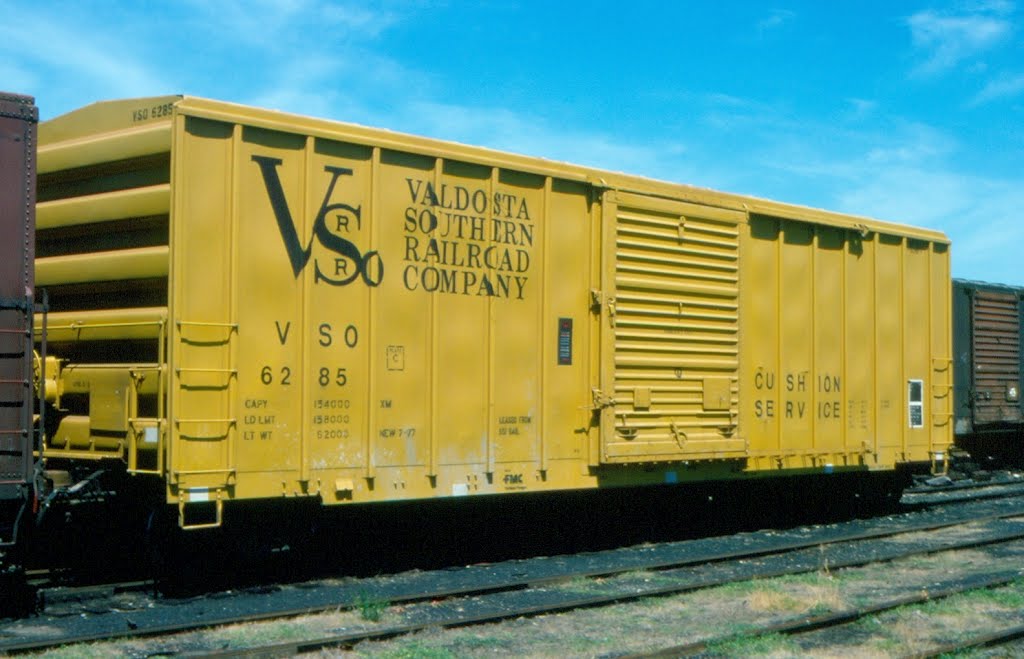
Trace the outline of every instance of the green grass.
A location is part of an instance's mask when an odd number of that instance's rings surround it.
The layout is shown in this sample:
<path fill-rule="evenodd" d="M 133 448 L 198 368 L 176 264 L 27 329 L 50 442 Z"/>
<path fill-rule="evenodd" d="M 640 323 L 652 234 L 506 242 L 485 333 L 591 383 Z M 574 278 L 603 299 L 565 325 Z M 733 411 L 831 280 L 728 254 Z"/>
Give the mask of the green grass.
<path fill-rule="evenodd" d="M 958 615 L 971 606 L 992 606 L 1006 609 L 1017 610 L 1024 608 L 1024 582 L 1016 582 L 1011 585 L 992 589 L 981 589 L 969 591 L 952 597 L 904 608 L 900 611 L 909 611 L 918 610 L 928 615 Z"/>
<path fill-rule="evenodd" d="M 375 657 L 380 657 L 384 659 L 455 659 L 459 656 L 448 649 L 433 647 L 418 641 L 413 641 L 394 648 L 390 648 L 384 652 L 372 651 L 368 653 Z M 365 656 L 369 656 L 364 650 L 359 653 Z"/>
<path fill-rule="evenodd" d="M 233 647 L 249 647 L 259 645 L 269 645 L 302 639 L 308 637 L 309 633 L 304 625 L 295 621 L 282 621 L 259 624 L 249 624 L 217 629 L 207 632 L 202 635 L 205 639 L 221 642 L 227 642 Z"/>
<path fill-rule="evenodd" d="M 428 632 L 416 635 L 399 637 L 391 640 L 360 647 L 359 654 L 390 659 L 422 658 L 429 659 L 445 659 L 468 656 L 486 656 L 498 654 L 514 654 L 524 644 L 520 631 L 488 626 L 481 629 L 468 628 L 446 632 Z"/>
<path fill-rule="evenodd" d="M 755 592 L 763 592 L 768 591 L 775 592 L 779 589 L 776 583 L 777 580 L 755 580 L 736 582 L 726 584 L 703 591 L 714 596 L 720 595 L 740 597 L 749 595 Z"/>
<path fill-rule="evenodd" d="M 52 659 L 92 659 L 105 658 L 117 654 L 117 651 L 112 649 L 115 645 L 108 643 L 97 643 L 93 644 L 79 644 L 50 650 L 40 655 Z"/>
<path fill-rule="evenodd" d="M 762 635 L 732 639 L 709 643 L 706 650 L 706 655 L 731 657 L 744 656 L 755 656 L 776 653 L 800 654 L 801 648 L 789 637 L 777 634 Z"/>

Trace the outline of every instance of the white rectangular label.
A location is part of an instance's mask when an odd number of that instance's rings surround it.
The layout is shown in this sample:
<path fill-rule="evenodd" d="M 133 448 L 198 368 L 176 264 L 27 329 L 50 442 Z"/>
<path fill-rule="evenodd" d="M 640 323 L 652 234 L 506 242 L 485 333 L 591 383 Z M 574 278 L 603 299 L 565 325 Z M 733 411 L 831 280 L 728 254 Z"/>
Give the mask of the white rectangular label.
<path fill-rule="evenodd" d="M 924 391 L 923 380 L 917 379 L 912 379 L 908 381 L 908 416 L 910 428 L 920 428 L 924 427 Z"/>

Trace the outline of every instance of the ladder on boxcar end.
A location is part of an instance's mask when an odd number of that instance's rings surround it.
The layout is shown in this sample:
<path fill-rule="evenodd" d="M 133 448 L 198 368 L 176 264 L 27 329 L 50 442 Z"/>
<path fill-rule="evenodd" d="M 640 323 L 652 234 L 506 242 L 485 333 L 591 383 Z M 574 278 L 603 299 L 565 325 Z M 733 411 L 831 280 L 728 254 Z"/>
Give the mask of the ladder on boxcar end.
<path fill-rule="evenodd" d="M 38 447 L 33 421 L 33 323 L 35 304 L 31 298 L 0 299 L 0 500 L 28 500 L 28 491 L 34 468 L 34 452 Z M 0 546 L 10 546 L 16 542 L 17 523 L 8 528 L 0 525 Z M 45 353 L 45 335 L 43 349 Z"/>
<path fill-rule="evenodd" d="M 173 394 L 175 398 L 174 405 L 173 433 L 177 437 L 170 441 L 175 453 L 169 466 L 169 476 L 178 486 L 179 527 L 189 530 L 218 527 L 222 524 L 224 499 L 235 478 L 234 436 L 239 422 L 232 416 L 233 384 L 237 382 L 237 370 L 232 363 L 232 339 L 239 332 L 237 323 L 179 321 L 175 323 L 176 344 Z M 185 509 L 189 503 L 214 503 L 216 515 L 214 521 L 190 522 Z M 202 416 L 182 416 L 182 411 L 189 415 L 199 412 Z"/>

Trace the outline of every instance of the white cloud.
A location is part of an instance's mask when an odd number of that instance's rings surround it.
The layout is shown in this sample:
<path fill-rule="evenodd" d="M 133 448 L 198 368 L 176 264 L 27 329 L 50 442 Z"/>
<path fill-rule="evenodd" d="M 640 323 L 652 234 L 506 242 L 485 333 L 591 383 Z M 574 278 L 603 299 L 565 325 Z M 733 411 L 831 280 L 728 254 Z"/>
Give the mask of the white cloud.
<path fill-rule="evenodd" d="M 717 130 L 728 132 L 743 132 L 755 130 L 774 130 L 779 127 L 787 128 L 790 120 L 782 109 L 767 103 L 720 93 L 705 94 L 697 100 L 702 108 L 701 120 L 704 124 Z"/>
<path fill-rule="evenodd" d="M 773 9 L 768 16 L 760 20 L 756 25 L 757 32 L 762 35 L 767 32 L 778 29 L 795 19 L 797 15 L 793 11 L 781 9 Z"/>
<path fill-rule="evenodd" d="M 111 97 L 136 96 L 166 91 L 161 82 L 159 71 L 137 58 L 125 56 L 126 44 L 98 26 L 88 24 L 76 11 L 58 7 L 48 11 L 21 11 L 9 6 L 5 11 L 5 20 L 0 23 L 0 52 L 28 63 L 34 63 L 40 72 L 35 80 L 22 80 L 33 83 L 33 87 L 45 87 L 47 98 L 44 103 L 52 101 L 53 97 L 68 92 L 64 87 L 69 84 L 77 90 L 96 89 Z M 83 31 L 88 33 L 89 38 L 82 39 Z M 43 90 L 39 88 L 36 95 L 41 95 Z"/>
<path fill-rule="evenodd" d="M 936 162 L 954 153 L 959 146 L 956 140 L 945 133 L 926 125 L 917 122 L 893 121 L 887 128 L 887 134 L 873 136 L 869 139 L 877 143 L 866 150 L 864 158 L 865 163 L 871 167 L 916 165 Z"/>
<path fill-rule="evenodd" d="M 960 213 L 950 219 L 948 231 L 953 241 L 954 275 L 1024 286 L 1024 274 L 1020 267 L 1020 246 L 1024 244 L 1024 224 L 1020 220 L 1020 209 L 1024 204 L 1024 180 L 983 180 L 969 177 L 966 182 L 971 187 L 967 204 Z"/>
<path fill-rule="evenodd" d="M 1020 95 L 1024 90 L 1024 74 L 1015 76 L 1003 76 L 989 81 L 971 100 L 970 104 L 972 107 L 982 105 L 1000 99 Z"/>
<path fill-rule="evenodd" d="M 926 10 L 914 14 L 906 20 L 911 32 L 912 43 L 921 53 L 924 59 L 914 71 L 918 74 L 928 76 L 936 75 L 952 69 L 962 62 L 985 52 L 1005 41 L 1013 31 L 1011 22 L 1005 17 L 1002 8 L 1006 3 L 998 3 L 999 9 L 994 11 L 986 4 L 987 11 L 976 11 L 964 14 L 949 14 Z"/>
<path fill-rule="evenodd" d="M 855 120 L 861 120 L 869 117 L 875 114 L 878 108 L 878 102 L 866 99 L 856 98 L 851 98 L 846 100 L 849 105 L 848 117 Z"/>
<path fill-rule="evenodd" d="M 967 209 L 972 194 L 971 187 L 962 175 L 936 169 L 932 170 L 925 167 L 898 166 L 879 169 L 863 168 L 854 180 L 849 181 L 850 186 L 837 195 L 837 208 L 846 212 L 907 224 L 950 230 L 948 217 Z"/>
<path fill-rule="evenodd" d="M 836 169 L 836 191 L 834 201 L 830 206 L 842 211 L 907 224 L 937 229 L 946 233 L 953 242 L 953 276 L 1020 284 L 1024 284 L 1024 277 L 1019 268 L 1019 246 L 1024 244 L 1024 224 L 1019 219 L 1019 210 L 1024 204 L 1024 179 L 989 178 L 960 170 L 955 164 L 957 151 L 954 141 L 930 129 L 908 131 L 894 137 L 891 144 L 876 146 L 849 162 L 845 162 Z"/>
<path fill-rule="evenodd" d="M 326 0 L 220 0 L 214 3 L 203 0 L 189 0 L 188 4 L 199 19 L 193 22 L 197 29 L 264 52 L 286 53 L 288 57 L 301 59 L 306 52 L 327 51 L 341 44 L 365 41 L 375 38 L 399 19 L 397 12 L 374 7 L 375 3 L 337 3 Z"/>
<path fill-rule="evenodd" d="M 603 169 L 620 171 L 680 182 L 692 181 L 693 171 L 679 158 L 687 149 L 681 142 L 662 141 L 655 144 L 628 142 L 604 133 L 568 128 L 542 116 L 520 114 L 504 108 L 467 106 L 422 100 L 410 104 L 393 118 L 394 124 L 407 131 L 489 148 Z"/>
<path fill-rule="evenodd" d="M 972 11 L 987 12 L 1004 15 L 1012 13 L 1015 8 L 1015 3 L 1010 0 L 975 0 L 966 4 L 967 8 Z"/>
<path fill-rule="evenodd" d="M 391 3 L 386 0 L 363 2 L 332 2 L 328 0 L 256 0 L 256 6 L 247 0 L 228 0 L 212 3 L 201 0 L 189 0 L 195 33 L 211 42 L 211 56 L 220 58 L 214 74 L 203 74 L 201 68 L 191 78 L 194 93 L 283 111 L 373 125 L 385 125 L 391 109 L 390 99 L 410 97 L 429 89 L 434 76 L 410 69 L 389 56 L 377 43 L 384 32 L 408 18 L 417 9 L 415 5 Z M 245 75 L 236 80 L 222 72 L 237 69 Z"/>

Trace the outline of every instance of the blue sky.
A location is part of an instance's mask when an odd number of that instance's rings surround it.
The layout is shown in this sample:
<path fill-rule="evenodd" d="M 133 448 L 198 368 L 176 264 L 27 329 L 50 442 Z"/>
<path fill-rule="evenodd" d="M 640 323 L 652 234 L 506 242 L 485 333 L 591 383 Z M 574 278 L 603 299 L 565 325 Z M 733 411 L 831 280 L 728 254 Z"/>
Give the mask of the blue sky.
<path fill-rule="evenodd" d="M 176 2 L 0 1 L 0 88 L 35 95 L 44 119 L 101 99 L 184 93 L 365 124 L 938 229 L 952 237 L 954 276 L 1024 285 L 1024 10 L 1011 0 L 907 2 L 564 2 L 537 0 L 450 1 L 180 0 Z"/>

